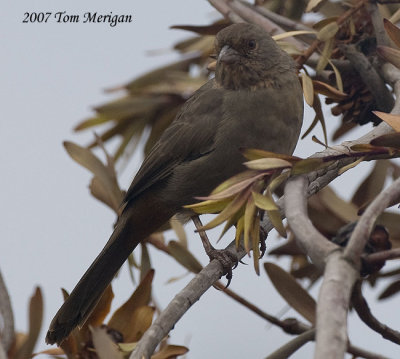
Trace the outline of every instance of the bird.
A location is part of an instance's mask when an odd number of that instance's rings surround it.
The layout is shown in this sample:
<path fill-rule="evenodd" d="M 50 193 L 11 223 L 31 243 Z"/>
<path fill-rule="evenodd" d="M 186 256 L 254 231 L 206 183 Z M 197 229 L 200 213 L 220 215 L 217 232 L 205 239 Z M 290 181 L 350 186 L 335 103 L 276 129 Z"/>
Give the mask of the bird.
<path fill-rule="evenodd" d="M 183 105 L 176 117 L 147 155 L 132 182 L 123 201 L 122 210 L 110 239 L 57 312 L 49 327 L 46 338 L 47 344 L 62 343 L 75 327 L 82 325 L 93 310 L 102 294 L 124 262 L 137 245 L 168 222 L 171 217 L 178 215 L 186 222 L 194 213 L 183 206 L 195 203 L 197 197 L 206 196 L 222 182 L 245 170 L 242 148 L 256 148 L 284 154 L 292 154 L 298 141 L 303 119 L 303 93 L 297 74 L 296 64 L 290 56 L 282 50 L 262 27 L 247 23 L 231 24 L 218 32 L 215 39 L 216 62 L 215 76 L 198 89 Z"/>

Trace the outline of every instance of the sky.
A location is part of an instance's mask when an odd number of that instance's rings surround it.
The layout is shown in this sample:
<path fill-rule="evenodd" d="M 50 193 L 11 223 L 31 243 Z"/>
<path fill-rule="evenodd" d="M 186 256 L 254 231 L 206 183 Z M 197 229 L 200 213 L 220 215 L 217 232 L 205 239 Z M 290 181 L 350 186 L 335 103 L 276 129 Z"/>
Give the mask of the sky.
<path fill-rule="evenodd" d="M 0 269 L 11 296 L 17 331 L 27 331 L 28 300 L 37 285 L 41 287 L 45 300 L 44 324 L 37 350 L 45 350 L 44 336 L 51 319 L 62 302 L 60 287 L 71 290 L 110 236 L 115 217 L 112 212 L 90 196 L 87 188 L 91 175 L 69 158 L 61 144 L 66 139 L 85 145 L 92 139 L 92 133 L 76 134 L 71 130 L 79 121 L 93 115 L 92 107 L 114 99 L 104 89 L 123 84 L 144 72 L 178 59 L 178 55 L 169 49 L 174 43 L 191 35 L 186 32 L 168 29 L 173 24 L 207 24 L 218 16 L 207 1 L 132 1 L 120 0 L 116 2 L 98 1 L 14 1 L 6 0 L 0 15 L 0 26 L 2 55 L 0 59 L 0 146 L 1 182 L 0 221 Z M 262 358 L 292 338 L 272 327 L 216 290 L 210 289 L 179 322 L 171 334 L 171 343 L 190 347 L 188 358 L 244 358 Z M 251 266 L 240 265 L 235 271 L 231 288 L 246 297 L 267 312 L 276 315 L 286 304 L 273 289 L 265 273 L 257 278 Z M 191 279 L 191 274 L 171 284 L 166 284 L 170 278 L 182 275 L 186 272 L 166 256 L 151 250 L 156 273 L 155 280 L 155 299 L 164 308 L 175 294 Z M 87 11 L 110 14 L 132 15 L 133 22 L 112 27 L 107 24 L 80 23 L 58 23 L 53 14 L 62 11 L 69 15 L 82 15 Z M 376 350 L 378 344 L 381 353 L 392 357 L 398 348 L 375 335 L 351 315 L 350 332 L 354 344 Z M 126 300 L 134 288 L 124 267 L 114 287 L 115 297 L 114 308 Z M 374 306 L 374 311 L 382 321 L 396 325 L 393 315 L 393 300 Z M 140 164 L 141 157 L 136 155 L 121 176 L 121 186 L 126 189 Z M 52 12 L 47 23 L 22 23 L 28 12 Z M 305 157 L 322 149 L 307 139 L 299 143 L 296 154 Z M 359 182 L 345 174 L 333 184 L 339 189 L 351 190 Z M 208 262 L 197 237 L 191 235 L 190 247 L 204 265 Z M 312 344 L 308 344 L 296 354 L 295 358 L 309 358 L 312 352 Z M 305 126 L 309 125 L 314 116 L 308 109 L 305 114 Z M 368 128 L 363 128 L 357 132 L 352 132 L 350 140 L 366 132 Z M 368 166 L 362 164 L 356 177 L 361 178 Z M 367 289 L 367 297 L 373 301 L 375 294 Z M 158 55 L 149 55 L 148 50 L 161 50 Z M 335 126 L 338 120 L 333 118 L 327 126 Z M 221 242 L 221 246 L 227 245 L 231 240 L 227 238 Z M 168 232 L 165 238 L 173 239 L 175 234 Z M 316 297 L 318 292 L 316 287 L 311 293 Z M 314 133 L 322 139 L 318 128 Z M 194 229 L 188 226 L 187 232 L 192 233 Z M 295 312 L 289 311 L 287 315 L 296 316 Z M 279 260 L 279 264 L 285 265 L 287 261 Z"/>

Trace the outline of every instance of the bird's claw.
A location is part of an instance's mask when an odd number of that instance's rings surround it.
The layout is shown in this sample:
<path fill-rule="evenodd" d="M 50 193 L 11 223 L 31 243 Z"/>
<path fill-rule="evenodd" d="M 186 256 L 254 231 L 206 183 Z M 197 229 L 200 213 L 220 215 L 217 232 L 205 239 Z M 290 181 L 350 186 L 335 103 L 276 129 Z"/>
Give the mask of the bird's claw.
<path fill-rule="evenodd" d="M 223 273 L 224 273 L 227 280 L 228 281 L 226 286 L 224 287 L 226 288 L 230 285 L 233 275 L 233 269 L 235 269 L 241 261 L 240 262 L 237 256 L 237 255 L 228 250 L 224 249 L 220 250 L 216 249 L 213 248 L 207 252 L 208 257 L 209 255 L 210 261 L 215 260 L 213 259 L 218 260 L 221 264 L 223 268 Z"/>

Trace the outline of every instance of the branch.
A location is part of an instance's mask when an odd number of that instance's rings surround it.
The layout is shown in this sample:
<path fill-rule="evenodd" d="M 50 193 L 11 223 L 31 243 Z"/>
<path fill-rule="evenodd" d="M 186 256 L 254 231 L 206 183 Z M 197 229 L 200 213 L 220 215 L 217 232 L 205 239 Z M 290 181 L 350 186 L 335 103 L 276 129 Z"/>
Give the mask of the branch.
<path fill-rule="evenodd" d="M 314 340 L 315 334 L 315 330 L 316 329 L 312 328 L 298 336 L 293 339 L 275 351 L 266 358 L 267 359 L 276 359 L 287 358 L 290 356 L 300 348 L 307 343 Z"/>
<path fill-rule="evenodd" d="M 157 346 L 189 308 L 223 275 L 223 269 L 221 264 L 217 260 L 213 260 L 199 273 L 193 278 L 181 292 L 177 294 L 171 302 L 160 315 L 146 332 L 138 343 L 136 348 L 129 359 L 136 359 L 149 358 Z M 307 197 L 316 193 L 339 175 L 339 169 L 348 164 L 354 161 L 354 159 L 345 157 L 335 162 L 328 167 L 312 172 L 306 176 L 298 177 L 302 183 L 299 184 L 304 191 L 305 188 Z M 375 138 L 393 132 L 392 128 L 383 122 L 367 134 L 354 141 L 345 142 L 340 145 L 325 150 L 315 155 L 315 157 L 322 157 L 342 154 L 351 152 L 349 148 L 355 144 L 368 143 Z M 386 80 L 391 84 L 399 100 L 400 86 L 400 71 L 390 64 L 385 64 L 382 69 Z M 335 259 L 339 252 L 331 244 L 324 244 L 322 249 L 319 244 L 314 244 L 308 253 L 316 262 L 323 266 L 323 257 L 319 257 L 313 252 L 313 248 L 319 249 L 320 253 L 331 254 L 330 257 Z M 246 251 L 240 246 L 236 252 L 234 240 L 226 249 L 231 251 L 237 255 L 238 259 L 242 258 L 246 255 Z M 217 8 L 225 11 L 229 10 L 225 1 L 217 0 L 209 0 L 210 4 Z M 262 231 L 267 234 L 273 227 L 268 219 L 264 218 L 262 225 Z M 400 113 L 400 102 L 396 101 L 392 113 Z M 277 203 L 282 211 L 284 208 L 284 196 Z M 350 296 L 350 289 L 346 286 L 344 287 L 348 292 L 348 296 L 344 295 L 343 298 Z M 338 307 L 334 307 L 331 313 L 335 313 Z M 301 242 L 306 246 L 311 246 L 306 242 Z M 287 208 L 292 208 L 296 206 L 290 206 Z"/>
<path fill-rule="evenodd" d="M 323 283 L 321 287 L 317 307 L 317 320 L 316 324 L 317 330 L 315 358 L 336 358 L 343 357 L 347 346 L 347 315 L 352 287 L 359 276 L 359 264 L 362 252 L 376 218 L 387 206 L 392 197 L 399 195 L 400 188 L 394 189 L 400 180 L 396 180 L 389 188 L 381 193 L 371 204 L 361 218 L 356 227 L 344 252 L 339 247 L 333 248 L 315 229 L 307 216 L 306 198 L 313 189 L 311 184 L 307 186 L 307 176 L 291 178 L 285 186 L 285 194 L 286 214 L 290 227 L 296 236 L 296 240 L 300 247 L 306 248 L 307 254 L 316 265 L 320 267 L 326 263 Z M 389 133 L 393 130 L 387 125 L 382 122 L 378 127 L 356 141 L 344 144 L 332 150 L 325 150 L 325 154 L 339 149 L 342 153 L 354 143 L 369 143 L 374 136 Z M 399 71 L 389 66 L 383 66 L 383 72 L 393 85 L 397 98 L 392 113 L 398 113 L 399 107 Z M 349 163 L 348 159 L 344 158 L 316 180 L 317 191 L 336 176 L 341 165 Z M 308 176 L 309 182 L 313 175 L 319 175 L 314 173 Z"/>
<path fill-rule="evenodd" d="M 363 261 L 367 267 L 372 266 L 377 263 L 382 263 L 388 260 L 400 258 L 400 248 L 396 248 L 394 249 L 386 250 L 370 254 L 364 257 L 363 256 Z"/>
<path fill-rule="evenodd" d="M 352 299 L 352 303 L 358 315 L 363 322 L 369 327 L 376 332 L 382 335 L 382 337 L 391 341 L 397 344 L 400 344 L 400 332 L 394 330 L 382 323 L 377 320 L 373 315 L 366 300 L 365 299 L 362 294 L 361 285 L 362 285 L 361 281 L 357 281 L 357 282 L 354 286 L 351 299 Z"/>
<path fill-rule="evenodd" d="M 361 255 L 373 228 L 377 217 L 385 210 L 392 201 L 393 198 L 397 198 L 400 194 L 400 178 L 398 178 L 387 188 L 378 195 L 367 208 L 356 225 L 354 230 L 344 251 L 344 254 L 347 259 L 358 266 L 360 266 Z"/>

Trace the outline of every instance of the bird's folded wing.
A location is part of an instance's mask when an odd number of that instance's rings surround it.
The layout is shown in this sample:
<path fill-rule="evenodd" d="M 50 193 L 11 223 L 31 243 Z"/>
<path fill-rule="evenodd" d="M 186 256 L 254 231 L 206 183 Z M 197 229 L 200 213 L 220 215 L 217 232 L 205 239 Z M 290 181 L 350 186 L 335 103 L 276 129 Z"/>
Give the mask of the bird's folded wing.
<path fill-rule="evenodd" d="M 222 114 L 223 92 L 214 87 L 214 80 L 211 80 L 203 86 L 185 103 L 172 124 L 164 133 L 144 161 L 127 192 L 124 202 L 130 201 L 158 182 L 164 180 L 172 174 L 175 167 L 182 163 L 194 160 L 212 151 L 214 147 L 214 140 L 220 121 L 222 121 Z"/>

